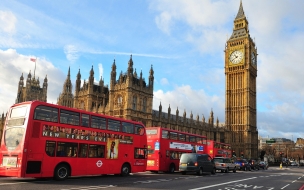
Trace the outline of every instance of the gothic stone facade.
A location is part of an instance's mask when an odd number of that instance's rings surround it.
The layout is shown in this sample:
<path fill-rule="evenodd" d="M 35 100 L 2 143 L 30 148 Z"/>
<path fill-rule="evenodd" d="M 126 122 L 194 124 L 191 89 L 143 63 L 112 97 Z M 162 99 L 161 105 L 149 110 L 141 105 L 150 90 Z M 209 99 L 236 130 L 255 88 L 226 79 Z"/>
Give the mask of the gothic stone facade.
<path fill-rule="evenodd" d="M 232 132 L 229 141 L 237 156 L 243 154 L 246 158 L 258 158 L 258 138 L 256 110 L 256 88 L 257 66 L 257 48 L 249 33 L 248 22 L 245 16 L 241 1 L 238 13 L 234 21 L 234 25 L 233 32 L 229 40 L 227 41 L 225 51 L 225 64 L 226 86 L 226 104 L 225 117 L 227 129 Z"/>
<path fill-rule="evenodd" d="M 39 76 L 36 80 L 35 78 L 35 74 L 32 79 L 31 72 L 29 72 L 26 82 L 26 86 L 24 86 L 24 81 L 23 72 L 20 78 L 17 93 L 17 97 L 15 102 L 18 103 L 26 101 L 37 100 L 43 101 L 46 102 L 47 100 L 47 93 L 48 83 L 47 76 L 45 77 L 42 88 L 40 86 Z"/>
<path fill-rule="evenodd" d="M 75 93 L 72 95 L 72 86 L 70 78 L 70 68 L 67 77 L 63 86 L 63 90 L 58 99 L 58 104 L 94 112 L 141 122 L 147 126 L 160 126 L 166 128 L 193 133 L 201 135 L 205 135 L 209 139 L 215 140 L 223 142 L 227 142 L 229 133 L 224 126 L 219 124 L 218 119 L 215 127 L 213 113 L 211 110 L 209 121 L 205 123 L 205 117 L 200 121 L 198 116 L 194 120 L 192 112 L 189 119 L 184 111 L 183 116 L 179 116 L 179 112 L 177 108 L 176 115 L 172 114 L 170 106 L 167 113 L 162 111 L 162 107 L 160 103 L 159 110 L 153 110 L 153 93 L 154 71 L 152 65 L 149 74 L 148 80 L 146 83 L 141 70 L 139 76 L 133 66 L 132 54 L 128 63 L 128 67 L 126 73 L 120 72 L 117 78 L 116 66 L 115 59 L 112 65 L 110 84 L 110 88 L 104 85 L 102 77 L 97 85 L 94 82 L 94 71 L 93 66 L 90 72 L 88 82 L 84 81 L 81 86 L 81 78 L 80 69 L 76 77 Z"/>

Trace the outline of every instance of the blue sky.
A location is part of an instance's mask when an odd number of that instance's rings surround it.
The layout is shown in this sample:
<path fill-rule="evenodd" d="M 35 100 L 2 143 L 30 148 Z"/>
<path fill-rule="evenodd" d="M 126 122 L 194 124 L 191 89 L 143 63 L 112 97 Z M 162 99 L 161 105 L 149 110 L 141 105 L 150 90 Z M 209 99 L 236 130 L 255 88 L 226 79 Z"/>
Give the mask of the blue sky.
<path fill-rule="evenodd" d="M 26 79 L 30 69 L 33 75 L 35 65 L 29 59 L 37 57 L 37 64 L 35 74 L 40 80 L 41 86 L 46 74 L 48 79 L 48 102 L 55 103 L 61 91 L 69 67 L 71 67 L 71 76 L 73 85 L 75 85 L 76 75 L 79 68 L 83 79 L 87 79 L 92 65 L 95 72 L 95 82 L 99 81 L 100 77 L 104 78 L 105 84 L 109 84 L 111 65 L 116 60 L 117 72 L 126 72 L 129 58 L 132 53 L 134 65 L 138 74 L 142 71 L 144 78 L 148 79 L 150 66 L 153 65 L 155 79 L 153 109 L 158 109 L 160 101 L 166 113 L 169 103 L 173 113 L 178 108 L 180 113 L 185 110 L 189 118 L 191 112 L 196 116 L 208 118 L 211 110 L 221 123 L 225 123 L 225 94 L 224 51 L 226 39 L 232 34 L 233 22 L 238 10 L 240 0 L 162 0 L 98 1 L 68 0 L 64 1 L 52 0 L 39 1 L 27 0 L 20 1 L 10 0 L 3 0 L 0 4 L 0 112 L 6 112 L 10 105 L 14 103 L 17 96 L 17 87 L 21 73 Z M 304 78 L 303 74 L 304 30 L 304 0 L 278 0 L 274 1 L 256 0 L 243 0 L 244 11 L 249 23 L 251 37 L 255 40 L 258 52 L 257 101 L 257 121 L 259 133 L 262 137 L 283 137 L 295 140 L 299 137 L 304 138 L 304 90 L 302 82 Z"/>

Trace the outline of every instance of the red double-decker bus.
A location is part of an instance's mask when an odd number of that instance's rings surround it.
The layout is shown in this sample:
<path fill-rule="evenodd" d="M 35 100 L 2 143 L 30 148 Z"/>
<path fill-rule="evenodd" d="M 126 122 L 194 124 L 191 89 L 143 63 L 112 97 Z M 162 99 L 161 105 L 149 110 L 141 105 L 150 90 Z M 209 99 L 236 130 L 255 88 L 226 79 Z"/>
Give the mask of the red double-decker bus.
<path fill-rule="evenodd" d="M 179 170 L 179 164 L 180 158 L 182 153 L 189 153 L 193 152 L 202 153 L 206 153 L 206 144 L 207 140 L 205 136 L 201 136 L 193 134 L 167 129 L 160 127 L 146 127 L 147 138 L 148 150 L 147 171 L 156 172 L 160 171 L 165 172 L 169 172 L 171 173 Z"/>
<path fill-rule="evenodd" d="M 141 123 L 75 109 L 47 103 L 38 101 L 26 102 L 13 105 L 8 112 L 5 123 L 3 136 L 0 149 L 0 176 L 30 177 L 38 178 L 53 177 L 58 180 L 63 180 L 70 176 L 96 175 L 105 174 L 115 174 L 128 175 L 129 173 L 142 172 L 146 170 L 147 156 L 147 140 L 144 125 Z"/>
<path fill-rule="evenodd" d="M 218 142 L 210 140 L 207 140 L 207 152 L 212 158 L 217 157 L 227 157 L 231 158 L 232 156 L 232 151 L 231 146 L 230 144 Z"/>

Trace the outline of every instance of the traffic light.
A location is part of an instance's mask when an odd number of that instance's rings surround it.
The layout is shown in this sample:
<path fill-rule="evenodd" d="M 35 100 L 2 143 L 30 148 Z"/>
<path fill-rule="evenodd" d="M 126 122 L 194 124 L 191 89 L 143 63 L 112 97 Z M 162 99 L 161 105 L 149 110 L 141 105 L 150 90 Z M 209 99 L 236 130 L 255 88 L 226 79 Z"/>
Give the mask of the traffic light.
<path fill-rule="evenodd" d="M 282 157 L 282 152 L 278 153 L 280 154 L 280 157 Z"/>
<path fill-rule="evenodd" d="M 244 153 L 242 151 L 241 153 L 241 157 L 243 158 L 244 157 Z"/>

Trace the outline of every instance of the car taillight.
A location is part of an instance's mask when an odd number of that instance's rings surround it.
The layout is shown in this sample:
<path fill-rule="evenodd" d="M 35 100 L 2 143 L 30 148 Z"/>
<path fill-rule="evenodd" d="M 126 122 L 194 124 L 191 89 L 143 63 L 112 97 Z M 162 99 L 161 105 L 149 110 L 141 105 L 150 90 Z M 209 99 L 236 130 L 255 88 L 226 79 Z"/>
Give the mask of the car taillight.
<path fill-rule="evenodd" d="M 224 164 L 220 164 L 225 167 L 227 165 Z"/>
<path fill-rule="evenodd" d="M 242 166 L 244 166 L 244 163 L 242 163 Z"/>
<path fill-rule="evenodd" d="M 252 161 L 252 166 L 254 164 Z"/>
<path fill-rule="evenodd" d="M 198 163 L 196 162 L 193 164 L 196 166 L 198 166 Z"/>

